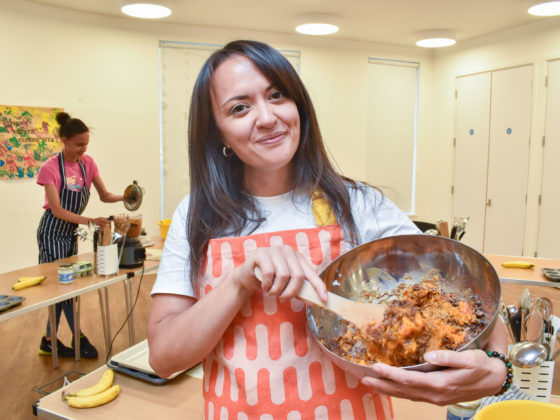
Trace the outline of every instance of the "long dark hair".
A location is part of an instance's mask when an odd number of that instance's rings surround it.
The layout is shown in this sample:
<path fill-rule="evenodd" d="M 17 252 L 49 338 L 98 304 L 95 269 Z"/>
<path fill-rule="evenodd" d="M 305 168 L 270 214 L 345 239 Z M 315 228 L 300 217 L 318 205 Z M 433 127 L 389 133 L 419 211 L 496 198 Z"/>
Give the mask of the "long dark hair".
<path fill-rule="evenodd" d="M 253 232 L 264 220 L 258 209 L 256 201 L 246 189 L 243 182 L 243 162 L 235 156 L 226 159 L 222 152 L 221 136 L 213 115 L 210 91 L 213 75 L 218 66 L 233 55 L 241 55 L 249 58 L 268 80 L 287 97 L 296 103 L 300 119 L 300 142 L 293 159 L 294 176 L 293 183 L 299 191 L 310 194 L 315 191 L 321 191 L 329 202 L 339 222 L 344 228 L 351 241 L 357 242 L 357 231 L 351 211 L 347 182 L 357 188 L 354 181 L 339 174 L 330 162 L 324 147 L 314 108 L 308 93 L 297 73 L 285 57 L 269 45 L 257 41 L 240 40 L 231 42 L 211 55 L 201 69 L 192 93 L 189 118 L 189 134 L 190 196 L 187 226 L 187 235 L 190 248 L 190 281 L 194 285 L 196 277 L 201 273 L 206 248 L 210 239 L 218 237 L 238 235 L 248 228 Z"/>

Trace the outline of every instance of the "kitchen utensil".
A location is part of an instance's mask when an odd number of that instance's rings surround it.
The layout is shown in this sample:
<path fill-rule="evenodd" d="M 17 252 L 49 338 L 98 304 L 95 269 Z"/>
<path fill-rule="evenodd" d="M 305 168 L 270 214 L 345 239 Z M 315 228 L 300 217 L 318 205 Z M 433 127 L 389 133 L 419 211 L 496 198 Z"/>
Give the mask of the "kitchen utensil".
<path fill-rule="evenodd" d="M 520 341 L 520 324 L 521 320 L 520 315 L 518 309 L 516 305 L 508 305 L 507 308 L 509 319 L 509 321 L 514 338 L 513 343 Z"/>
<path fill-rule="evenodd" d="M 459 242 L 439 236 L 425 235 L 403 235 L 379 239 L 354 248 L 330 263 L 320 274 L 329 291 L 346 298 L 358 295 L 361 290 L 373 290 L 386 287 L 376 278 L 370 278 L 371 269 L 383 270 L 395 280 L 396 287 L 404 282 L 408 284 L 421 281 L 429 271 L 435 270 L 440 274 L 440 287 L 444 290 L 457 293 L 462 296 L 476 295 L 480 300 L 485 316 L 486 325 L 478 335 L 459 349 L 483 348 L 493 330 L 498 317 L 498 311 L 501 294 L 501 288 L 496 271 L 484 256 L 472 248 Z M 351 362 L 330 350 L 336 346 L 337 340 L 346 331 L 346 327 L 338 316 L 317 306 L 307 306 L 307 324 L 316 342 L 335 364 L 357 377 L 374 375 L 370 367 Z M 409 370 L 430 371 L 436 369 L 433 365 L 424 363 L 402 368 Z"/>
<path fill-rule="evenodd" d="M 138 209 L 141 205 L 144 193 L 144 189 L 139 186 L 136 180 L 134 180 L 133 183 L 127 186 L 123 195 L 123 202 L 126 209 L 130 211 L 134 211 Z"/>
<path fill-rule="evenodd" d="M 436 222 L 437 229 L 439 232 L 440 236 L 449 237 L 449 232 L 448 223 L 444 221 L 440 220 Z"/>
<path fill-rule="evenodd" d="M 544 276 L 549 280 L 557 282 L 560 281 L 560 269 L 556 268 L 541 268 L 541 270 Z"/>
<path fill-rule="evenodd" d="M 457 227 L 456 225 L 453 225 L 451 230 L 450 237 L 450 238 L 455 240 L 456 239 Z"/>
<path fill-rule="evenodd" d="M 21 304 L 25 298 L 26 297 L 14 295 L 0 295 L 0 312 Z"/>
<path fill-rule="evenodd" d="M 451 239 L 454 239 L 459 241 L 464 236 L 466 229 L 466 225 L 469 219 L 469 217 L 454 217 Z"/>
<path fill-rule="evenodd" d="M 544 320 L 540 312 L 535 310 L 530 310 L 525 321 L 526 340 L 529 341 L 541 342 L 543 333 L 544 324 Z"/>
<path fill-rule="evenodd" d="M 309 282 L 304 281 L 297 297 L 309 304 L 317 305 L 323 309 L 328 310 L 344 319 L 364 328 L 373 321 L 380 322 L 383 320 L 383 315 L 386 308 L 386 304 L 369 303 L 365 303 L 348 299 L 327 291 L 328 296 L 327 303 L 322 302 L 317 293 L 313 287 Z M 254 273 L 258 280 L 262 282 L 262 273 L 259 267 L 255 267 Z"/>
<path fill-rule="evenodd" d="M 93 241 L 93 238 L 91 234 L 85 229 L 78 227 L 75 231 L 75 235 L 79 237 L 77 238 L 84 242 L 89 240 Z"/>
<path fill-rule="evenodd" d="M 530 301 L 530 309 L 533 310 L 533 309 L 539 312 L 544 320 L 548 319 L 552 313 L 552 303 L 550 299 L 546 297 L 540 297 L 538 298 L 532 298 Z"/>
<path fill-rule="evenodd" d="M 549 356 L 549 360 L 553 361 L 553 359 L 554 361 L 559 354 L 560 356 L 560 348 L 551 356 Z M 556 334 L 556 338 L 559 345 L 560 343 L 560 330 L 558 330 Z"/>
<path fill-rule="evenodd" d="M 521 318 L 520 341 L 526 341 L 526 336 L 525 321 L 527 317 L 529 311 L 530 301 L 530 292 L 526 287 L 521 293 L 518 306 Z"/>
<path fill-rule="evenodd" d="M 511 316 L 508 309 L 503 303 L 504 302 L 500 302 L 499 310 L 499 314 L 500 318 L 504 324 L 505 324 L 511 339 L 514 344 L 517 340 L 515 334 L 512 327 L 511 320 Z"/>
<path fill-rule="evenodd" d="M 512 363 L 517 366 L 523 368 L 530 368 L 538 366 L 548 359 L 548 352 L 545 346 L 540 343 L 531 341 L 522 341 L 515 344 L 510 348 L 509 357 Z"/>

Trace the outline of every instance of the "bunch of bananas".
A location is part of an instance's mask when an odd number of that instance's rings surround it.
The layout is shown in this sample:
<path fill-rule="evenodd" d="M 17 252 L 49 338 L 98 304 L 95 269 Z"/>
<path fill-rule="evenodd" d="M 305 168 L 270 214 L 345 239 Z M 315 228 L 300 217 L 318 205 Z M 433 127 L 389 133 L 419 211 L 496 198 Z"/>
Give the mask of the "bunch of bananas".
<path fill-rule="evenodd" d="M 82 389 L 72 393 L 69 393 L 65 391 L 62 392 L 62 399 L 65 400 L 70 407 L 79 408 L 91 408 L 106 404 L 114 400 L 120 393 L 120 385 L 113 385 L 114 374 L 112 369 L 108 369 L 103 374 L 100 380 L 94 385 L 90 387 Z"/>
<path fill-rule="evenodd" d="M 508 268 L 521 268 L 526 269 L 534 267 L 534 263 L 525 261 L 508 261 L 502 263 L 502 266 Z"/>
<path fill-rule="evenodd" d="M 46 276 L 37 276 L 35 277 L 20 277 L 18 280 L 12 287 L 13 290 L 18 290 L 22 289 L 39 284 L 44 280 L 46 279 Z"/>

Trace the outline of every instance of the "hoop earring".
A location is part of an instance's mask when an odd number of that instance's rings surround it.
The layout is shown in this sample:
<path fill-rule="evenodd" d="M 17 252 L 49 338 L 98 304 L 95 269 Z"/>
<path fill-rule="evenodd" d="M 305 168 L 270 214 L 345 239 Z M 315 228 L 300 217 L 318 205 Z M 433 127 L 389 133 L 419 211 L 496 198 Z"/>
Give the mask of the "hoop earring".
<path fill-rule="evenodd" d="M 222 151 L 224 156 L 227 158 L 229 158 L 233 156 L 233 154 L 234 154 L 232 149 L 225 146 L 224 146 Z"/>

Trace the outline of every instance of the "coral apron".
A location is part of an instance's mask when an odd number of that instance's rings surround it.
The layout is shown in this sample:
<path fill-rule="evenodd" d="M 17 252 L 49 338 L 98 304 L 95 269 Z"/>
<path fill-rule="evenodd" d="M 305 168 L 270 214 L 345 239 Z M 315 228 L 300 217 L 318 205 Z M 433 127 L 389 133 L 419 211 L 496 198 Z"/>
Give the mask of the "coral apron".
<path fill-rule="evenodd" d="M 258 290 L 242 307 L 215 348 L 203 361 L 204 376 L 203 387 L 205 420 L 238 420 L 246 419 L 273 420 L 341 419 L 346 420 L 375 419 L 382 420 L 394 418 L 390 397 L 376 393 L 332 363 L 306 330 L 305 304 L 296 299 L 283 302 Z M 211 291 L 232 269 L 241 265 L 256 248 L 286 244 L 302 253 L 318 272 L 344 251 L 345 244 L 340 226 L 336 224 L 306 229 L 257 234 L 241 237 L 212 239 L 209 243 L 202 277 L 199 281 L 197 291 L 200 298 Z"/>
<path fill-rule="evenodd" d="M 37 236 L 39 247 L 39 263 L 51 262 L 61 258 L 65 258 L 77 254 L 77 240 L 75 232 L 78 225 L 58 218 L 54 216 L 51 209 L 46 209 L 41 219 L 37 232 Z M 79 164 L 82 172 L 84 183 L 83 188 L 79 191 L 73 191 L 68 188 L 65 173 L 63 153 L 59 153 L 58 157 L 59 169 L 61 177 L 60 200 L 62 208 L 69 211 L 80 215 L 85 209 L 89 199 L 90 192 L 87 186 L 85 165 L 79 160 Z"/>

